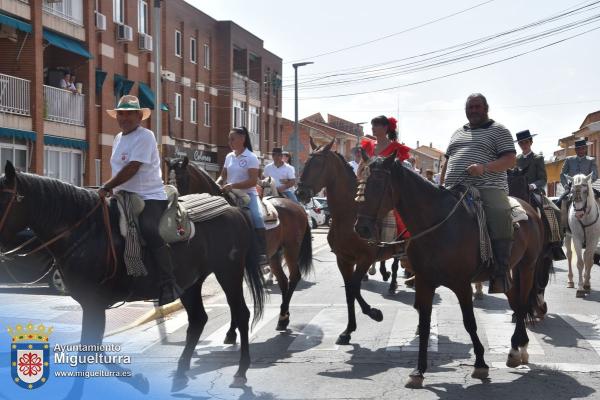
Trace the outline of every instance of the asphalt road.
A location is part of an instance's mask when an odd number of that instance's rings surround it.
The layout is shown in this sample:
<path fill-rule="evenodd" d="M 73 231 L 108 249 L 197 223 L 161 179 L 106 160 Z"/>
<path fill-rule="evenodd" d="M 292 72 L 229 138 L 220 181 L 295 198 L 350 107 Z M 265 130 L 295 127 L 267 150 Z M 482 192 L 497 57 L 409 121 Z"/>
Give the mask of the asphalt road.
<path fill-rule="evenodd" d="M 417 314 L 412 308 L 414 292 L 401 284 L 395 295 L 387 294 L 387 286 L 378 274 L 362 286 L 366 300 L 383 311 L 384 320 L 378 323 L 361 314 L 357 305 L 358 330 L 352 335 L 351 346 L 335 345 L 336 336 L 345 328 L 347 315 L 342 280 L 325 239 L 326 228 L 319 228 L 314 233 L 314 273 L 299 284 L 291 305 L 291 322 L 287 332 L 275 332 L 280 300 L 277 286 L 269 288 L 270 295 L 264 317 L 251 333 L 251 366 L 246 387 L 231 387 L 239 358 L 239 347 L 221 344 L 229 323 L 229 309 L 213 280 L 206 289 L 212 294 L 204 299 L 209 319 L 193 360 L 188 382 L 176 381 L 172 376 L 184 344 L 187 319 L 184 312 L 175 312 L 164 320 L 157 320 L 107 338 L 106 342 L 121 345 L 121 353 L 132 356 L 131 369 L 138 375 L 136 379 L 102 379 L 103 384 L 108 383 L 125 398 L 242 399 L 368 399 L 406 398 L 417 399 L 547 399 L 600 398 L 600 308 L 600 292 L 594 291 L 585 299 L 576 299 L 574 289 L 566 289 L 566 262 L 555 263 L 556 272 L 547 291 L 549 314 L 545 319 L 528 329 L 530 340 L 530 365 L 509 369 L 505 364 L 513 329 L 506 299 L 500 295 L 487 296 L 475 305 L 480 338 L 486 350 L 486 361 L 491 368 L 489 380 L 481 381 L 470 377 L 474 360 L 471 342 L 463 327 L 459 307 L 454 295 L 444 288 L 438 289 L 434 302 L 429 357 L 429 365 L 423 389 L 413 390 L 403 387 L 407 377 L 416 364 L 417 341 L 415 337 Z M 25 312 L 35 299 L 37 305 L 56 301 L 57 297 L 46 294 L 25 294 L 20 292 L 16 304 Z M 58 297 L 62 307 L 77 307 L 69 297 Z M 0 290 L 0 305 L 4 303 L 16 295 Z M 0 357 L 0 376 L 6 376 L 4 357 Z M 91 378 L 81 393 L 94 390 Z M 70 323 L 73 334 L 77 333 L 77 323 L 73 319 Z M 43 310 L 38 308 L 38 313 L 28 318 L 43 318 Z M 595 275 L 600 273 L 596 265 L 592 273 L 592 290 Z"/>

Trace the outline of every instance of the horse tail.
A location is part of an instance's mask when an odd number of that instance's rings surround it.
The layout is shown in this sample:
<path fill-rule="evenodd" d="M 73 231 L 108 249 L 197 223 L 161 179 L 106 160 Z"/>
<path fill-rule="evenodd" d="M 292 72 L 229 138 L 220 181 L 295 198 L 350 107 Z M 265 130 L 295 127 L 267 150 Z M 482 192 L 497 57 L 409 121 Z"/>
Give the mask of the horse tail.
<path fill-rule="evenodd" d="M 254 235 L 254 230 L 252 221 L 248 213 L 242 211 L 241 213 L 244 217 L 248 229 L 249 247 L 246 253 L 245 260 L 245 281 L 251 293 L 254 305 L 254 314 L 252 322 L 252 328 L 262 318 L 266 296 L 264 281 L 261 267 L 259 264 L 259 248 L 258 243 Z"/>
<path fill-rule="evenodd" d="M 312 236 L 310 227 L 307 221 L 305 228 L 305 230 L 301 245 L 298 262 L 299 266 L 300 274 L 304 277 L 311 272 L 313 268 L 312 253 Z"/>

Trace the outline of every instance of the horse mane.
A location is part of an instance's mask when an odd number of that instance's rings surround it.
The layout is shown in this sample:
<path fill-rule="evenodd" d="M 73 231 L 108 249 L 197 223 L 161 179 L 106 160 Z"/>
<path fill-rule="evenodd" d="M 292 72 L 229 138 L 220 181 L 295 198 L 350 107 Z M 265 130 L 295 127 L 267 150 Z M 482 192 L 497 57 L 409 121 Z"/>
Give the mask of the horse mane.
<path fill-rule="evenodd" d="M 210 187 L 213 192 L 212 194 L 219 194 L 221 193 L 221 189 L 218 184 L 216 184 L 215 180 L 201 167 L 199 167 L 191 163 L 188 163 L 188 167 L 191 167 L 190 171 L 195 171 L 201 178 L 205 180 Z"/>
<path fill-rule="evenodd" d="M 56 179 L 27 173 L 17 173 L 17 189 L 20 194 L 26 195 L 25 202 L 43 202 L 44 207 L 29 207 L 32 219 L 41 226 L 53 227 L 59 224 L 74 222 L 79 220 L 95 206 L 100 199 L 96 192 L 69 184 Z"/>
<path fill-rule="evenodd" d="M 349 176 L 350 177 L 356 181 L 356 179 L 357 179 L 353 169 L 348 163 L 342 155 L 336 151 L 331 152 L 334 154 L 341 160 L 346 172 Z"/>

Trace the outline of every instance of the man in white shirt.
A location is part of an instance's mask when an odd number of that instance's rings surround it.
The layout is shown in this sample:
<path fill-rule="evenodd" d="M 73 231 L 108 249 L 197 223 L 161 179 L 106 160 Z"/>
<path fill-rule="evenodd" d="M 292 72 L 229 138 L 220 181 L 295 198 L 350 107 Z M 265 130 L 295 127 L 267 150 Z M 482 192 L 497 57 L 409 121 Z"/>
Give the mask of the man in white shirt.
<path fill-rule="evenodd" d="M 111 160 L 112 176 L 98 191 L 99 197 L 105 197 L 112 192 L 125 191 L 136 193 L 145 201 L 145 207 L 139 217 L 140 230 L 153 258 L 154 264 L 159 270 L 160 288 L 159 305 L 171 303 L 181 296 L 182 291 L 176 283 L 173 273 L 173 266 L 168 245 L 163 240 L 159 232 L 158 225 L 160 219 L 168 204 L 166 193 L 164 189 L 157 145 L 153 132 L 141 126 L 141 121 L 150 117 L 151 111 L 147 108 L 140 108 L 139 101 L 136 96 L 126 95 L 121 98 L 116 109 L 106 111 L 110 116 L 116 119 L 122 131 L 114 137 Z"/>
<path fill-rule="evenodd" d="M 357 171 L 362 158 L 361 155 L 361 149 L 360 147 L 356 147 L 352 149 L 352 154 L 353 158 L 354 159 L 347 163 L 352 167 L 352 168 L 355 175 L 357 174 Z"/>
<path fill-rule="evenodd" d="M 264 177 L 270 177 L 275 181 L 275 185 L 279 193 L 283 196 L 297 203 L 299 203 L 293 190 L 295 183 L 295 172 L 293 167 L 283 161 L 283 152 L 281 148 L 275 147 L 272 151 L 273 162 L 272 162 L 265 166 L 263 173 Z"/>

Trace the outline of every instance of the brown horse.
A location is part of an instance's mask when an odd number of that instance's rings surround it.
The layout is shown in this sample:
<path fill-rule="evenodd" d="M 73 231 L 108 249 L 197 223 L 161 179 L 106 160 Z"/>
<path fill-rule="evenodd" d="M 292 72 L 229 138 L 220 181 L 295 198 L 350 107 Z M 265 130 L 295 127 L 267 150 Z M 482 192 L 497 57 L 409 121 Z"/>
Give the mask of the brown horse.
<path fill-rule="evenodd" d="M 488 269 L 480 269 L 479 234 L 478 224 L 473 212 L 462 206 L 454 193 L 444 188 L 435 187 L 418 175 L 404 167 L 392 157 L 376 159 L 370 166 L 370 175 L 365 186 L 365 200 L 360 206 L 356 229 L 363 238 L 376 239 L 376 222 L 394 207 L 401 214 L 412 236 L 407 245 L 407 254 L 414 268 L 416 293 L 415 307 L 419 313 L 419 346 L 418 367 L 410 375 L 407 387 L 421 387 L 427 366 L 427 353 L 433 297 L 437 287 L 445 286 L 455 293 L 460 303 L 465 327 L 472 340 L 476 357 L 473 378 L 487 378 L 489 369 L 484 360 L 484 349 L 478 337 L 471 294 L 470 283 L 489 279 Z M 544 282 L 552 264 L 551 254 L 542 222 L 534 209 L 524 201 L 519 201 L 527 213 L 528 220 L 520 222 L 520 227 L 515 232 L 510 266 L 514 283 L 507 294 L 509 303 L 516 315 L 516 325 L 506 366 L 513 367 L 528 363 L 526 318 L 533 319 L 534 314 L 543 315 L 546 311 L 539 282 Z"/>
<path fill-rule="evenodd" d="M 300 279 L 310 273 L 312 269 L 312 242 L 311 233 L 305 210 L 299 205 L 285 198 L 272 198 L 272 202 L 276 209 L 280 220 L 279 226 L 266 231 L 267 251 L 271 270 L 277 278 L 282 295 L 282 301 L 278 323 L 275 330 L 285 331 L 290 321 L 289 305 L 294 291 Z M 165 159 L 169 169 L 170 182 L 176 185 L 181 195 L 193 193 L 208 193 L 214 195 L 222 195 L 221 189 L 206 171 L 189 163 L 188 157 Z M 232 319 L 232 325 L 226 336 L 225 344 L 235 344 L 236 338 L 234 319 Z M 289 281 L 282 267 L 282 253 L 286 260 L 290 275 Z M 231 203 L 231 199 L 226 196 L 227 200 Z"/>
<path fill-rule="evenodd" d="M 383 316 L 381 311 L 370 306 L 363 298 L 360 292 L 362 278 L 373 262 L 391 258 L 398 252 L 391 248 L 383 249 L 375 245 L 371 245 L 365 240 L 360 238 L 354 230 L 353 225 L 356 219 L 358 206 L 354 199 L 357 187 L 357 179 L 352 169 L 339 153 L 331 151 L 333 141 L 322 148 L 316 148 L 311 140 L 312 152 L 305 164 L 296 194 L 301 201 L 307 201 L 317 193 L 326 187 L 328 205 L 331 213 L 332 221 L 328 235 L 328 241 L 333 252 L 336 256 L 337 264 L 344 280 L 348 313 L 348 324 L 345 330 L 338 336 L 337 344 L 349 344 L 352 332 L 356 330 L 356 322 L 354 306 L 355 299 L 359 302 L 362 312 L 376 321 L 381 321 Z"/>

